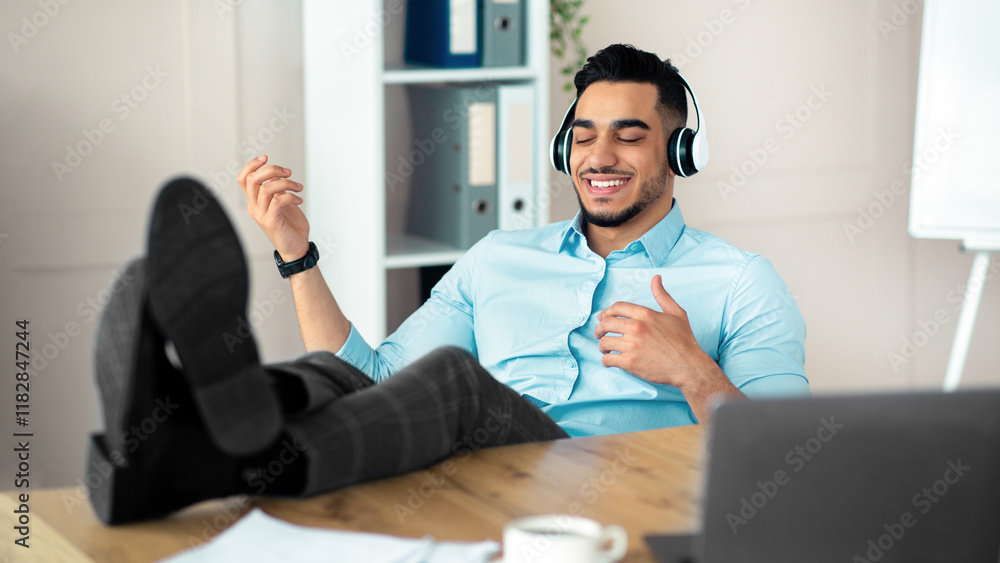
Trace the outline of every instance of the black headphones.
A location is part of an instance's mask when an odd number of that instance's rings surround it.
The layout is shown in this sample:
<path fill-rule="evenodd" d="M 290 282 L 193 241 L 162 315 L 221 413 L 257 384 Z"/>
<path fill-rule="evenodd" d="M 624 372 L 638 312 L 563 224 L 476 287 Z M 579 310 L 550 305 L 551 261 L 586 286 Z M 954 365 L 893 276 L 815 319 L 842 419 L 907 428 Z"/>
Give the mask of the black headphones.
<path fill-rule="evenodd" d="M 668 141 L 668 162 L 671 169 L 680 177 L 688 177 L 703 169 L 707 165 L 709 154 L 705 123 L 692 90 L 686 81 L 678 74 L 680 81 L 691 96 L 698 123 L 698 129 L 693 131 L 687 127 L 678 128 L 673 131 Z M 570 155 L 573 138 L 572 129 L 578 98 L 570 106 L 557 133 L 552 140 L 550 148 L 550 161 L 557 171 L 570 175 Z"/>

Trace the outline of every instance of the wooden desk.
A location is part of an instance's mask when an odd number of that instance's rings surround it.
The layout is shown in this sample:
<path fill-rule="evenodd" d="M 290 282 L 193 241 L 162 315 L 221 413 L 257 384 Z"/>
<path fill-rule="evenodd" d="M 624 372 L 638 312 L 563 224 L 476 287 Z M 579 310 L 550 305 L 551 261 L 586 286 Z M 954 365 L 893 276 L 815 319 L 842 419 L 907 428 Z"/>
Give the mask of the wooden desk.
<path fill-rule="evenodd" d="M 254 505 L 275 516 L 298 524 L 417 537 L 429 534 L 444 540 L 500 540 L 504 522 L 520 516 L 545 513 L 573 513 L 622 526 L 629 532 L 628 562 L 654 561 L 642 539 L 649 532 L 686 531 L 696 528 L 695 517 L 700 495 L 699 478 L 703 449 L 701 427 L 689 427 L 493 448 L 455 457 L 425 470 L 355 486 L 302 500 L 248 499 L 235 498 L 200 504 L 160 521 L 109 528 L 100 524 L 76 488 L 32 492 L 30 497 L 31 527 L 30 551 L 13 545 L 12 526 L 15 492 L 0 494 L 0 525 L 5 530 L 0 548 L 0 562 L 92 561 L 98 563 L 152 561 L 180 551 L 214 536 Z"/>

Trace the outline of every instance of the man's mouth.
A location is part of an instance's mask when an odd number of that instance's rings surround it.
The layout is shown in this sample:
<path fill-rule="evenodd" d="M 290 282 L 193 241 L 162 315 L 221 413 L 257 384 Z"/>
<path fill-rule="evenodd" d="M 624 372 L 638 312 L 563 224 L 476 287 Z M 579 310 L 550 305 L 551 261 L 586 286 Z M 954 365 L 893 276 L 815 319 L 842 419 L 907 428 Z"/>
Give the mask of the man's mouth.
<path fill-rule="evenodd" d="M 584 183 L 590 193 L 594 195 L 604 196 L 612 194 L 622 190 L 630 183 L 631 178 L 607 178 L 591 177 L 589 178 L 584 178 Z"/>

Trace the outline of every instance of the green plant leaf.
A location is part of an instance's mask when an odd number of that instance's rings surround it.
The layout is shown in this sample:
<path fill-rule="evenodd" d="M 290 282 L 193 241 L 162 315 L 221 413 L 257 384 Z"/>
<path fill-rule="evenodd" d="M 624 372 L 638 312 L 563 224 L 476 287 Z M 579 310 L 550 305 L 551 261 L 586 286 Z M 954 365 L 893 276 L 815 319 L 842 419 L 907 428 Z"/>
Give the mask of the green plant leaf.
<path fill-rule="evenodd" d="M 567 63 L 561 70 L 561 74 L 571 76 L 587 61 L 587 49 L 582 40 L 583 26 L 590 21 L 590 16 L 578 16 L 586 0 L 550 0 L 550 52 L 558 59 Z M 574 87 L 571 79 L 563 85 L 563 91 L 572 91 Z M 567 52 L 572 52 L 576 54 L 576 60 L 571 62 L 566 61 Z"/>

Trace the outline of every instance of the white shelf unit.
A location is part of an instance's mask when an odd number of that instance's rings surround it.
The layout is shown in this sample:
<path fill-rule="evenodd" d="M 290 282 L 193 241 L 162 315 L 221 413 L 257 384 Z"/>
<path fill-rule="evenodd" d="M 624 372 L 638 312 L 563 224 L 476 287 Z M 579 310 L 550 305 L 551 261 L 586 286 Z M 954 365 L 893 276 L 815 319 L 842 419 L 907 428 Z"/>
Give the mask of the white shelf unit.
<path fill-rule="evenodd" d="M 525 65 L 517 67 L 434 69 L 405 65 L 403 57 L 406 0 L 355 0 L 351 2 L 303 0 L 305 144 L 305 208 L 311 224 L 310 238 L 320 247 L 323 274 L 346 315 L 371 345 L 382 341 L 398 320 L 418 306 L 416 268 L 451 264 L 463 255 L 464 250 L 404 233 L 403 226 L 408 189 L 387 189 L 387 170 L 394 170 L 394 157 L 412 145 L 406 90 L 409 85 L 439 83 L 472 84 L 515 82 L 534 86 L 533 176 L 536 194 L 532 204 L 535 226 L 549 222 L 545 190 L 548 180 L 548 65 L 549 2 L 545 0 L 524 0 L 526 17 Z"/>

